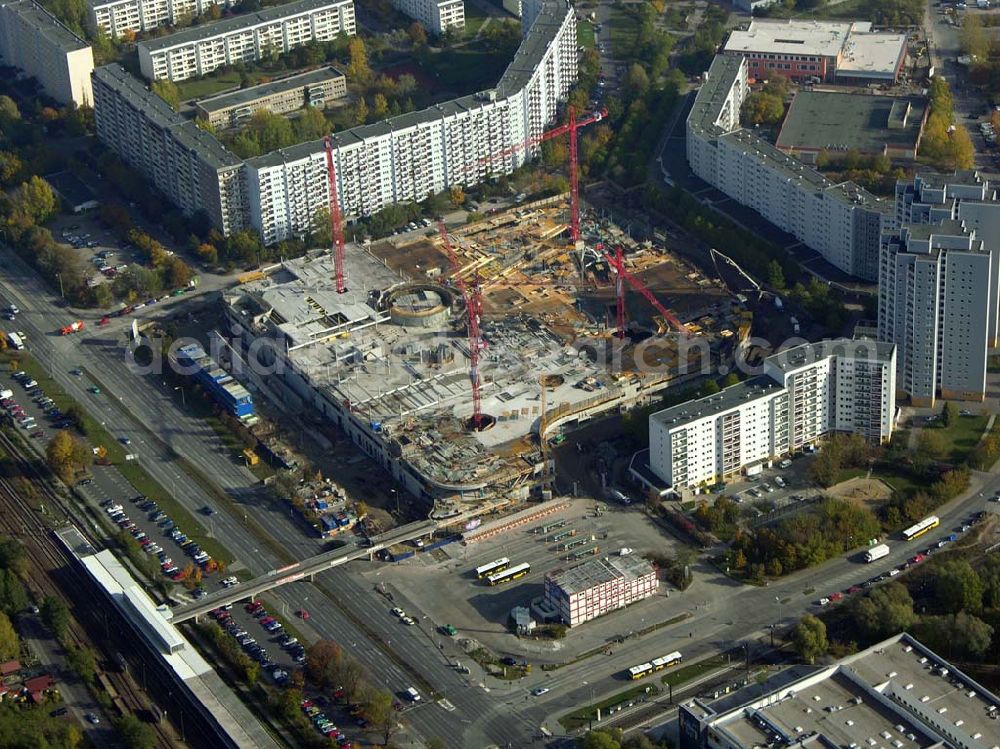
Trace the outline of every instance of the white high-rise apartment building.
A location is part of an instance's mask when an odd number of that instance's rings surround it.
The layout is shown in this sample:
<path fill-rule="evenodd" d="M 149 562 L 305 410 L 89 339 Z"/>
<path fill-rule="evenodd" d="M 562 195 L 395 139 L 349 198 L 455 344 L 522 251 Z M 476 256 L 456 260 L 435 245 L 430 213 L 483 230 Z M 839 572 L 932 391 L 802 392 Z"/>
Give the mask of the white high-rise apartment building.
<path fill-rule="evenodd" d="M 898 347 L 897 387 L 915 406 L 933 406 L 938 395 L 946 399 L 983 400 L 985 396 L 985 381 L 990 323 L 990 298 L 997 285 L 995 259 L 974 230 L 970 230 L 962 221 L 949 219 L 936 224 L 908 224 L 883 236 L 879 285 L 878 336 L 880 340 L 893 341 Z"/>
<path fill-rule="evenodd" d="M 271 53 L 280 54 L 313 41 L 326 42 L 341 34 L 354 35 L 356 31 L 354 0 L 299 0 L 292 3 L 270 7 L 255 13 L 230 18 L 211 24 L 190 28 L 162 38 L 141 42 L 137 45 L 141 72 L 149 80 L 167 79 L 178 81 L 209 73 L 224 66 L 257 61 Z"/>
<path fill-rule="evenodd" d="M 895 345 L 873 341 L 842 339 L 804 344 L 766 358 L 763 374 L 704 398 L 698 399 L 650 415 L 650 468 L 679 493 L 734 476 L 746 469 L 794 452 L 832 432 L 857 432 L 875 444 L 887 441 L 893 431 L 895 380 Z"/>
<path fill-rule="evenodd" d="M 449 28 L 463 29 L 465 25 L 464 0 L 392 0 L 393 7 L 418 22 L 429 32 L 436 35 L 442 34 Z"/>
<path fill-rule="evenodd" d="M 41 6 L 30 0 L 0 1 L 0 60 L 2 64 L 18 68 L 38 81 L 47 95 L 64 104 L 73 103 L 79 106 L 91 106 L 93 102 L 90 76 L 94 68 L 92 49 L 90 45 L 71 31 Z"/>
<path fill-rule="evenodd" d="M 573 7 L 565 0 L 524 0 L 524 41 L 495 88 L 384 121 L 332 135 L 339 196 L 345 218 L 369 215 L 392 203 L 422 199 L 456 185 L 474 185 L 490 175 L 507 174 L 536 153 L 535 140 L 555 118 L 559 102 L 567 95 L 577 76 L 576 28 Z M 122 69 L 110 67 L 93 76 L 106 84 L 95 106 L 112 111 L 103 121 L 98 111 L 98 137 L 127 161 L 143 168 L 160 154 L 161 140 L 146 135 L 166 128 L 173 133 L 181 132 L 190 145 L 190 157 L 212 167 L 207 178 L 212 187 L 196 202 L 183 202 L 181 190 L 160 188 L 188 213 L 205 207 L 217 227 L 226 233 L 248 225 L 258 230 L 266 245 L 311 232 L 318 211 L 328 210 L 330 195 L 323 141 L 300 144 L 243 162 L 225 150 L 219 142 L 193 125 L 179 130 L 181 119 L 133 78 L 127 86 Z M 112 127 L 124 110 L 130 118 L 146 118 L 149 122 Z M 505 158 L 497 155 L 506 149 L 513 149 Z M 148 173 L 158 175 L 151 165 Z"/>
<path fill-rule="evenodd" d="M 525 39 L 495 89 L 333 135 L 334 160 L 339 197 L 345 217 L 367 216 L 392 203 L 422 200 L 454 185 L 474 185 L 488 176 L 508 173 L 534 155 L 534 147 L 516 149 L 503 159 L 497 155 L 540 135 L 555 116 L 558 103 L 567 95 L 577 76 L 576 22 L 572 6 L 562 0 L 551 0 L 532 6 L 533 14 Z M 330 205 L 324 142 L 316 140 L 246 161 L 251 224 L 257 228 L 266 244 L 309 233 L 316 215 Z"/>
<path fill-rule="evenodd" d="M 141 81 L 116 64 L 95 69 L 93 76 L 95 107 L 95 128 L 98 138 L 150 181 L 188 216 L 202 210 L 224 235 L 241 229 L 247 212 L 241 161 L 227 150 L 212 136 L 176 113 L 161 99 L 147 90 Z"/>
<path fill-rule="evenodd" d="M 229 6 L 231 0 L 88 0 L 88 10 L 89 24 L 92 29 L 100 29 L 113 38 L 148 30 L 162 26 L 174 25 L 180 21 L 200 15 L 216 5 Z"/>
<path fill-rule="evenodd" d="M 884 226 L 891 225 L 891 202 L 879 199 L 852 182 L 833 183 L 813 168 L 782 152 L 750 131 L 740 127 L 739 116 L 741 107 L 748 92 L 746 59 L 739 56 L 716 56 L 687 119 L 687 159 L 694 173 L 738 202 L 756 211 L 773 224 L 820 253 L 823 258 L 844 272 L 868 280 L 877 279 L 879 238 Z"/>

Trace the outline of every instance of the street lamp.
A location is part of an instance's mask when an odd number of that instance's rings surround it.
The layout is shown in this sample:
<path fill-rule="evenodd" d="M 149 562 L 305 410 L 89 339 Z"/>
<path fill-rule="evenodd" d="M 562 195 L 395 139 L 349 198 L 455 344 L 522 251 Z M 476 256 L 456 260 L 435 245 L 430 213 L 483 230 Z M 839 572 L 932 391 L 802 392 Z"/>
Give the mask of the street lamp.
<path fill-rule="evenodd" d="M 180 391 L 182 398 L 182 407 L 186 409 L 186 403 L 185 392 L 183 386 L 176 386 L 173 391 Z"/>

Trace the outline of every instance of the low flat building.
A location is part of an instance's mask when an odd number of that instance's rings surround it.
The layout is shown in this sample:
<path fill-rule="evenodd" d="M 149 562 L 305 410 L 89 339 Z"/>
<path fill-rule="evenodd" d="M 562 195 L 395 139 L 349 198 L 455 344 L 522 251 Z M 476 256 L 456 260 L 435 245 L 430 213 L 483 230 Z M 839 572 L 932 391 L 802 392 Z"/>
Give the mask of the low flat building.
<path fill-rule="evenodd" d="M 38 81 L 46 95 L 62 104 L 74 104 L 78 106 L 93 106 L 93 96 L 90 77 L 94 67 L 92 50 L 89 44 L 75 34 L 41 6 L 31 0 L 0 0 L 0 63 L 17 68 Z"/>
<path fill-rule="evenodd" d="M 872 31 L 872 23 L 859 21 L 773 20 L 753 19 L 745 30 L 734 30 L 723 47 L 723 54 L 747 57 L 751 78 L 764 79 L 775 73 L 794 79 L 817 79 L 821 81 L 894 83 L 898 80 L 906 55 L 907 35 Z"/>
<path fill-rule="evenodd" d="M 544 582 L 544 600 L 557 611 L 562 622 L 571 627 L 576 626 L 654 595 L 659 585 L 657 570 L 650 562 L 640 556 L 616 556 L 600 559 L 593 559 L 566 570 L 556 570 L 546 574 Z"/>
<path fill-rule="evenodd" d="M 867 156 L 885 156 L 895 160 L 915 160 L 929 111 L 926 98 L 920 97 L 894 97 L 824 91 L 804 91 L 794 96 L 776 140 L 777 149 L 808 163 L 814 163 L 817 155 L 825 152 L 835 157 L 851 151 Z"/>
<path fill-rule="evenodd" d="M 177 81 L 208 74 L 221 67 L 255 62 L 270 54 L 281 54 L 311 42 L 329 42 L 341 34 L 352 36 L 357 32 L 353 0 L 298 0 L 287 4 L 272 6 L 251 14 L 235 16 L 213 23 L 189 28 L 161 38 L 139 42 L 137 46 L 141 72 L 149 80 L 167 79 Z"/>
<path fill-rule="evenodd" d="M 398 10 L 418 22 L 429 32 L 435 35 L 441 35 L 450 28 L 461 29 L 465 28 L 464 5 L 464 0 L 392 0 L 392 5 Z"/>
<path fill-rule="evenodd" d="M 233 127 L 250 118 L 258 111 L 267 111 L 277 114 L 292 112 L 308 106 L 324 108 L 347 94 L 346 79 L 343 73 L 332 67 L 325 67 L 320 69 L 307 72 L 202 100 L 196 103 L 196 110 L 199 117 L 209 122 L 214 127 Z"/>
<path fill-rule="evenodd" d="M 656 412 L 649 417 L 650 450 L 649 467 L 679 494 L 707 486 L 739 474 L 748 468 L 800 450 L 832 432 L 857 432 L 876 445 L 888 441 L 893 429 L 896 361 L 895 345 L 872 341 L 840 339 L 800 345 L 766 358 L 764 364 L 764 373 L 712 395 Z"/>
<path fill-rule="evenodd" d="M 903 633 L 825 667 L 789 669 L 761 685 L 753 685 L 711 702 L 696 698 L 678 707 L 680 749 L 747 749 L 751 747 L 861 747 L 907 749 L 998 749 L 1000 699 L 910 636 Z"/>

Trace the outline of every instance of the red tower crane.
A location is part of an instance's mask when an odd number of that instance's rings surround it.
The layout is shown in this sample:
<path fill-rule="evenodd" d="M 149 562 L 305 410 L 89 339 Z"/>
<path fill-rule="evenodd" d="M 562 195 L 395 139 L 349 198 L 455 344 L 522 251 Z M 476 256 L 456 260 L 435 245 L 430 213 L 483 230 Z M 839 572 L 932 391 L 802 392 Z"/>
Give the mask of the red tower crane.
<path fill-rule="evenodd" d="M 569 106 L 568 111 L 568 119 L 567 123 L 560 125 L 537 136 L 529 138 L 517 145 L 500 152 L 497 156 L 501 158 L 508 156 L 520 150 L 528 148 L 569 133 L 569 161 L 571 204 L 571 217 L 570 228 L 572 241 L 576 243 L 580 237 L 578 179 L 578 138 L 577 133 L 580 128 L 603 120 L 608 115 L 607 108 L 592 112 L 577 120 L 574 106 Z"/>
<path fill-rule="evenodd" d="M 616 273 L 617 324 L 620 338 L 625 338 L 625 286 L 626 282 L 642 295 L 663 317 L 666 322 L 678 332 L 687 333 L 687 329 L 677 317 L 663 306 L 638 278 L 631 274 L 625 267 L 624 255 L 620 246 L 616 246 L 614 256 L 607 252 L 602 246 L 598 244 L 597 248 Z"/>
<path fill-rule="evenodd" d="M 344 293 L 346 290 L 344 268 L 345 255 L 341 213 L 338 195 L 331 137 L 327 136 L 324 140 L 330 196 L 331 242 L 334 255 L 336 293 Z"/>
<path fill-rule="evenodd" d="M 459 263 L 443 220 L 438 220 L 438 227 L 442 242 L 447 251 L 453 271 L 452 278 L 462 295 L 466 307 L 470 362 L 470 378 L 472 390 L 473 410 L 471 425 L 474 430 L 479 430 L 482 422 L 481 400 L 479 370 L 479 355 L 482 343 L 479 325 L 482 311 L 482 298 L 478 280 L 474 280 L 471 289 L 461 275 Z"/>

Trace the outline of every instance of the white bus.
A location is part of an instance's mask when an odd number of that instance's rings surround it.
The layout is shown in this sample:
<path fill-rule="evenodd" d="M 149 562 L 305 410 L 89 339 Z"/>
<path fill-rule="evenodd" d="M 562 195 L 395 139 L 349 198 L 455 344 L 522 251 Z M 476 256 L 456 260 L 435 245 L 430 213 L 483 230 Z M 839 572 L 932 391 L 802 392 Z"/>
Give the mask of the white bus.
<path fill-rule="evenodd" d="M 510 564 L 509 558 L 504 557 L 480 566 L 474 569 L 478 579 L 482 579 L 489 576 L 506 570 Z"/>
<path fill-rule="evenodd" d="M 25 347 L 21 336 L 14 332 L 9 332 L 5 334 L 10 347 L 16 350 L 23 350 Z"/>
<path fill-rule="evenodd" d="M 494 586 L 517 579 L 527 574 L 530 570 L 530 564 L 526 563 L 521 563 L 502 572 L 490 575 L 486 578 L 489 585 Z"/>
<path fill-rule="evenodd" d="M 936 516 L 930 516 L 903 531 L 903 536 L 905 540 L 910 541 L 936 528 L 940 525 L 940 519 Z"/>

